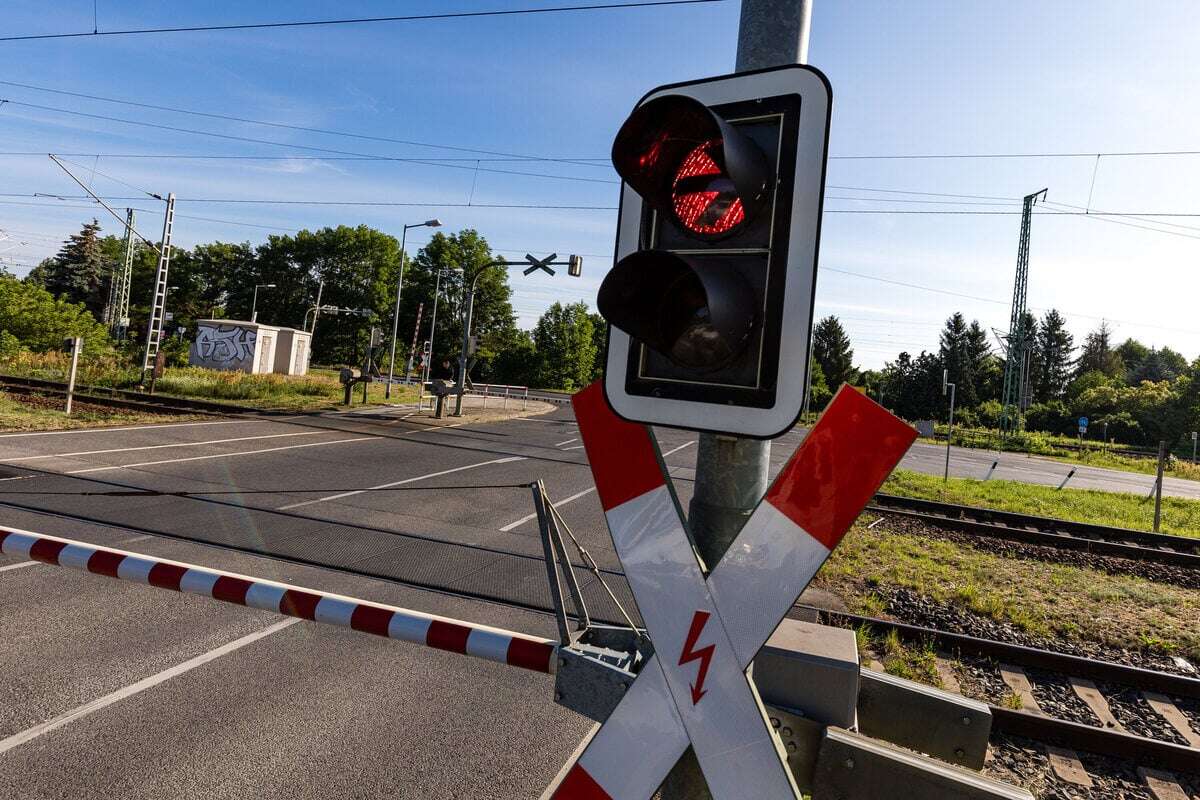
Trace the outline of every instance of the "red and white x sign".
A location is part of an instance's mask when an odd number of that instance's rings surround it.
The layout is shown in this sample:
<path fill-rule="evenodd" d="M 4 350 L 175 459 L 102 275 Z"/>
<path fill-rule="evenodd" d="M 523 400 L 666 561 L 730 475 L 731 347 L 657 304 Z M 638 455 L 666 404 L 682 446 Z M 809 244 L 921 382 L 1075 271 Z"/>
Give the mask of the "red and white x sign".
<path fill-rule="evenodd" d="M 682 517 L 669 490 L 653 436 L 647 427 L 623 421 L 608 408 L 598 383 L 573 397 L 576 416 L 616 550 L 656 651 L 606 722 L 598 728 L 550 796 L 559 800 L 648 800 L 690 743 L 714 800 L 796 798 L 800 796 L 746 668 L 914 439 L 916 431 L 855 390 L 844 386 L 780 473 L 718 565 L 705 577 L 687 535 Z"/>

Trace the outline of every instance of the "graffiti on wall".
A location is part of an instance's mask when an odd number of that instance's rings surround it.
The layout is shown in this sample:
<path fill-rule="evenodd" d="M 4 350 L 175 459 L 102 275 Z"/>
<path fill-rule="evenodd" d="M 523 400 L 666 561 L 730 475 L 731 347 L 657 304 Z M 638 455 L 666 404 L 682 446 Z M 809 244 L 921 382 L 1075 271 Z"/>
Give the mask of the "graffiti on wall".
<path fill-rule="evenodd" d="M 189 354 L 189 363 L 194 366 L 199 366 L 214 369 L 252 371 L 258 331 L 254 329 L 230 325 L 201 323 L 199 326 Z"/>

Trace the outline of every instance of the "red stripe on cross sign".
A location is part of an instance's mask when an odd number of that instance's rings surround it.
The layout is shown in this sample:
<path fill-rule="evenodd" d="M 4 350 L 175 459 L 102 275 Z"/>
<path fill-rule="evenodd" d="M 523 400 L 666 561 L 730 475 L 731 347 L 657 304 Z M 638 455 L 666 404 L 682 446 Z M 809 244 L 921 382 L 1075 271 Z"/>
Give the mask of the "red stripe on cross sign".
<path fill-rule="evenodd" d="M 608 407 L 604 395 L 602 382 L 596 382 L 574 395 L 572 401 L 602 506 L 606 511 L 666 484 L 658 460 L 656 446 L 647 427 L 620 419 Z"/>
<path fill-rule="evenodd" d="M 833 549 L 892 470 L 896 462 L 916 438 L 917 431 L 850 386 L 844 384 L 803 442 L 797 453 L 766 494 L 765 499 L 829 549 Z"/>

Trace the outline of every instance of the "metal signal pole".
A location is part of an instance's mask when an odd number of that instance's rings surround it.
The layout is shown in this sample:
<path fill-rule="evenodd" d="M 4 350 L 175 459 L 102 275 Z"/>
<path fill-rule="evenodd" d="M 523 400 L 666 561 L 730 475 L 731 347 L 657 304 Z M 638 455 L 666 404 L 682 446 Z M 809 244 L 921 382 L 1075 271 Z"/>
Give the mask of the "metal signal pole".
<path fill-rule="evenodd" d="M 770 450 L 770 441 L 704 433 L 700 435 L 693 497 L 689 505 L 688 526 L 699 554 L 710 569 L 717 564 L 767 490 Z M 807 61 L 812 7 L 812 0 L 742 0 L 735 70 L 741 72 Z M 711 797 L 695 756 L 690 747 L 665 780 L 661 796 L 665 800 L 697 800 Z"/>

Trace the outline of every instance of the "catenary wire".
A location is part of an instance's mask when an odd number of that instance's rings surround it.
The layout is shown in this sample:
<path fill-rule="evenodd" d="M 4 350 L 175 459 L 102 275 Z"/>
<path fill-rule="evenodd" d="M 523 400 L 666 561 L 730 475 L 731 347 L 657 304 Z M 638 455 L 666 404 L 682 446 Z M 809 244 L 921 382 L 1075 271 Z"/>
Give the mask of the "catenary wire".
<path fill-rule="evenodd" d="M 321 20 L 275 22 L 145 28 L 101 31 L 97 30 L 79 32 L 13 35 L 0 37 L 0 41 L 21 41 L 146 34 L 290 28 L 455 19 L 477 18 L 640 8 L 662 6 L 696 5 L 724 1 L 720 0 L 641 0 L 641 2 L 596 4 L 483 11 L 467 11 L 376 17 L 348 18 Z"/>

